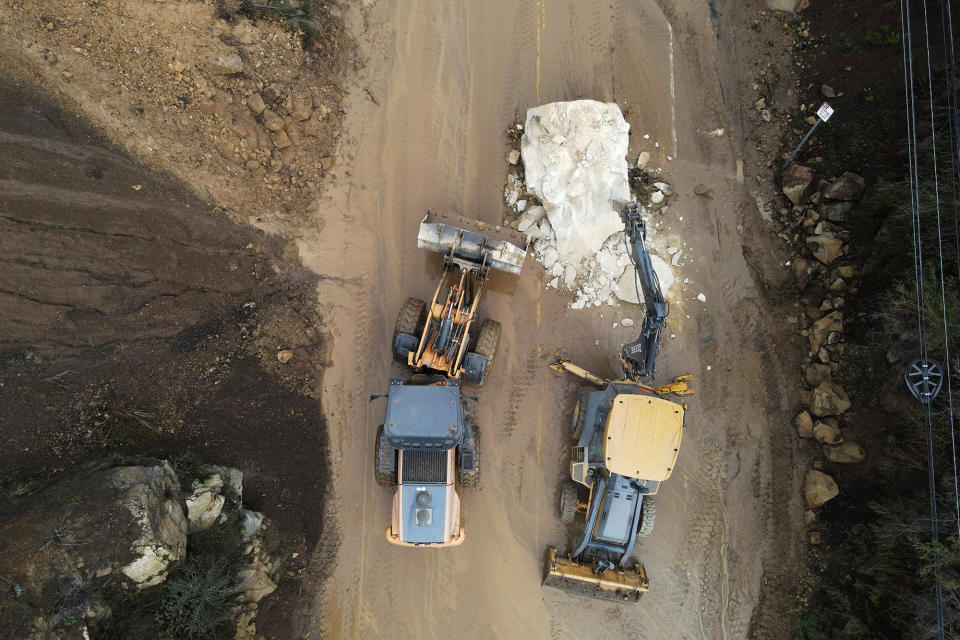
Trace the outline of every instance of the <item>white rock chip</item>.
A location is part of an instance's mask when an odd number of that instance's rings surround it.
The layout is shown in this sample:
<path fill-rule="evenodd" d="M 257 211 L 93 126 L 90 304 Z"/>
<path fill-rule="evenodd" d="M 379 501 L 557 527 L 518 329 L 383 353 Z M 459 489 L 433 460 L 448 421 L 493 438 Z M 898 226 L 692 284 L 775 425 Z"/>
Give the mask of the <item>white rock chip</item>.
<path fill-rule="evenodd" d="M 176 475 L 167 461 L 160 466 L 144 467 L 120 467 L 115 470 L 113 481 L 123 492 L 122 503 L 130 513 L 130 524 L 139 528 L 141 534 L 131 548 L 136 555 L 135 559 L 123 567 L 122 571 L 140 588 L 157 585 L 165 580 L 170 564 L 183 558 L 186 551 L 187 520 L 178 498 L 179 488 Z"/>

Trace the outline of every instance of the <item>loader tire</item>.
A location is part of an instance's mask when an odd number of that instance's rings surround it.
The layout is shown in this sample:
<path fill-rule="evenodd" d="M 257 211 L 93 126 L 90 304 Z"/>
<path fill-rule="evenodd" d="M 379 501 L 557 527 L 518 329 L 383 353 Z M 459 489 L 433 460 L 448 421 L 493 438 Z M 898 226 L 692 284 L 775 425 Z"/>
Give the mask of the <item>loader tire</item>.
<path fill-rule="evenodd" d="M 645 496 L 642 500 L 640 521 L 638 525 L 637 535 L 643 537 L 648 536 L 653 532 L 656 512 L 655 508 L 655 504 L 652 498 Z"/>
<path fill-rule="evenodd" d="M 491 367 L 496 353 L 502 330 L 502 326 L 499 322 L 485 318 L 480 324 L 477 341 L 474 351 L 488 360 L 486 372 L 489 372 Z"/>
<path fill-rule="evenodd" d="M 475 379 L 466 380 L 481 387 L 485 382 L 493 365 L 494 357 L 496 353 L 502 329 L 501 323 L 488 319 L 484 319 L 480 324 L 479 329 L 473 351 L 486 360 L 486 364 L 482 376 Z"/>
<path fill-rule="evenodd" d="M 578 490 L 576 485 L 571 482 L 565 482 L 562 487 L 559 506 L 559 516 L 562 522 L 568 523 L 573 521 L 577 512 L 578 502 Z"/>
<path fill-rule="evenodd" d="M 375 464 L 374 469 L 377 484 L 381 486 L 396 486 L 397 482 L 397 476 L 396 471 L 390 473 L 380 472 L 381 454 L 381 442 L 383 435 L 383 424 L 378 429 L 375 444 Z M 396 455 L 395 450 L 392 455 Z"/>
<path fill-rule="evenodd" d="M 426 307 L 426 303 L 422 300 L 412 297 L 408 297 L 402 305 L 397 319 L 393 336 L 394 343 L 397 336 L 402 333 L 415 336 L 419 336 L 424 318 Z"/>
<path fill-rule="evenodd" d="M 458 469 L 458 481 L 461 487 L 470 488 L 475 488 L 479 486 L 481 477 L 480 472 L 480 464 L 479 429 L 477 425 L 472 425 L 474 436 L 474 469 L 467 470 L 463 469 Z"/>
<path fill-rule="evenodd" d="M 578 442 L 582 433 L 585 424 L 587 411 L 586 409 L 588 399 L 585 393 L 582 398 L 579 398 L 577 403 L 575 406 L 574 415 L 572 423 L 572 436 L 574 440 Z"/>

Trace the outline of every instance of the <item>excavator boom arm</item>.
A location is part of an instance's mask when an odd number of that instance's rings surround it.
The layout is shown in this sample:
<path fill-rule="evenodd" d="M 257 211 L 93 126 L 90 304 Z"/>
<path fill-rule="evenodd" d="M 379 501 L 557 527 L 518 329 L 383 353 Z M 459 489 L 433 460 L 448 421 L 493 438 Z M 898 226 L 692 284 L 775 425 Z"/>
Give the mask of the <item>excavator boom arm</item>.
<path fill-rule="evenodd" d="M 621 359 L 625 373 L 629 378 L 635 380 L 647 376 L 653 376 L 661 337 L 669 312 L 669 306 L 665 299 L 649 254 L 645 246 L 646 234 L 645 224 L 636 203 L 626 203 L 621 210 L 621 217 L 625 226 L 625 233 L 632 262 L 634 266 L 638 288 L 642 291 L 645 313 L 640 336 L 634 341 L 621 347 Z"/>

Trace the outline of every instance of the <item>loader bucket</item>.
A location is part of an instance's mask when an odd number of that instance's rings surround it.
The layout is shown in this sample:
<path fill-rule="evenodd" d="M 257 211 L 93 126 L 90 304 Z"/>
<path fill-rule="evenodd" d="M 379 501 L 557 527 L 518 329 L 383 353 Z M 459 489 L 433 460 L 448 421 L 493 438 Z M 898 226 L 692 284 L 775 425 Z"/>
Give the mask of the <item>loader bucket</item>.
<path fill-rule="evenodd" d="M 555 548 L 551 547 L 548 553 L 547 574 L 543 584 L 570 593 L 623 603 L 636 604 L 644 593 L 648 591 L 649 582 L 642 566 L 638 563 L 631 569 L 608 570 L 601 575 L 594 573 L 592 566 L 579 563 L 568 556 L 560 556 Z"/>
<path fill-rule="evenodd" d="M 451 215 L 428 212 L 420 225 L 418 236 L 418 248 L 424 248 L 443 254 L 449 254 L 452 249 L 457 258 L 481 264 L 486 255 L 486 264 L 492 268 L 514 274 L 519 274 L 526 256 L 528 243 L 525 235 L 500 226 L 491 225 L 478 221 L 466 219 Z"/>

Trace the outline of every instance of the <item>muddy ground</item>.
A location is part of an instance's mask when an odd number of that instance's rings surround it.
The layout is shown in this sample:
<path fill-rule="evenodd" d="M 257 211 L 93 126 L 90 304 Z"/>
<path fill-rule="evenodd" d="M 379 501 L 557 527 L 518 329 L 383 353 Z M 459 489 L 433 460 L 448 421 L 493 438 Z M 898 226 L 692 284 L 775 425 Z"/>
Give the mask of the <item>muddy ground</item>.
<path fill-rule="evenodd" d="M 609 638 L 785 637 L 789 630 L 802 525 L 795 444 L 787 424 L 794 401 L 794 348 L 783 308 L 771 305 L 764 293 L 786 290 L 785 271 L 756 207 L 760 137 L 753 74 L 761 57 L 781 60 L 791 44 L 778 20 L 729 4 L 712 7 L 699 2 L 611 4 L 519 3 L 506 0 L 482 4 L 421 3 L 413 10 L 379 2 L 363 14 L 362 50 L 368 61 L 360 80 L 378 98 L 375 105 L 361 95 L 348 103 L 344 142 L 354 161 L 315 205 L 329 233 L 349 237 L 344 247 L 301 240 L 301 254 L 310 268 L 362 283 L 350 291 L 321 283 L 321 299 L 335 305 L 333 363 L 324 380 L 338 500 L 330 505 L 343 535 L 335 573 L 318 602 L 312 626 L 334 637 L 378 637 L 395 633 L 415 637 L 581 637 L 601 630 Z M 383 545 L 390 495 L 373 484 L 370 447 L 381 409 L 366 404 L 367 394 L 382 390 L 385 378 L 399 373 L 386 350 L 395 311 L 405 295 L 429 295 L 437 269 L 436 259 L 411 250 L 417 223 L 427 207 L 449 208 L 495 223 L 501 210 L 504 139 L 493 135 L 534 103 L 581 97 L 618 102 L 633 127 L 631 154 L 644 148 L 643 132 L 660 143 L 653 156 L 679 194 L 663 222 L 685 241 L 696 260 L 682 273 L 696 284 L 672 310 L 670 333 L 657 366 L 663 377 L 693 372 L 698 387 L 677 472 L 659 497 L 658 532 L 637 546 L 654 585 L 639 607 L 628 609 L 539 589 L 546 545 L 568 546 L 574 532 L 555 518 L 556 494 L 567 463 L 566 425 L 577 385 L 545 367 L 556 348 L 603 375 L 614 375 L 616 348 L 634 334 L 611 324 L 624 316 L 639 316 L 635 308 L 605 308 L 579 313 L 565 309 L 570 298 L 542 289 L 539 266 L 531 264 L 518 280 L 496 279 L 483 312 L 505 323 L 501 354 L 476 412 L 485 435 L 483 488 L 463 497 L 468 542 L 453 553 L 418 553 Z M 723 126 L 733 135 L 714 138 L 704 134 Z M 354 235 L 358 222 L 371 231 Z"/>
<path fill-rule="evenodd" d="M 356 54 L 339 54 L 344 80 L 323 73 L 324 53 L 312 72 L 264 47 L 282 37 L 272 23 L 254 23 L 261 38 L 249 45 L 236 17 L 220 22 L 210 4 L 181 2 L 142 29 L 192 29 L 194 38 L 167 47 L 152 33 L 164 78 L 171 73 L 205 78 L 211 103 L 153 100 L 146 87 L 122 79 L 137 72 L 117 54 L 98 66 L 96 24 L 82 3 L 67 3 L 74 20 L 57 23 L 16 2 L 0 32 L 0 59 L 8 71 L 37 79 L 145 165 L 169 172 L 245 227 L 219 222 L 204 236 L 200 200 L 162 227 L 191 235 L 191 245 L 237 265 L 233 289 L 217 283 L 217 268 L 200 268 L 157 293 L 217 289 L 196 311 L 148 314 L 129 330 L 143 342 L 110 344 L 95 318 L 64 325 L 55 313 L 32 340 L 63 340 L 53 350 L 94 342 L 84 364 L 8 359 L 19 410 L 3 423 L 17 423 L 43 404 L 58 412 L 84 404 L 57 385 L 61 370 L 106 371 L 120 400 L 130 385 L 194 408 L 175 417 L 207 453 L 260 474 L 264 509 L 272 502 L 305 532 L 308 577 L 267 615 L 267 637 L 582 637 L 600 632 L 611 638 L 780 638 L 788 636 L 803 532 L 799 482 L 804 471 L 789 424 L 796 403 L 798 348 L 788 316 L 786 260 L 756 205 L 775 189 L 764 177 L 780 121 L 763 121 L 753 103 L 769 88 L 785 107 L 796 98 L 790 73 L 791 30 L 757 3 L 688 1 L 588 3 L 493 1 L 396 3 L 383 1 L 324 6 L 356 44 Z M 541 267 L 531 261 L 519 278 L 493 277 L 481 313 L 504 323 L 499 356 L 475 412 L 484 434 L 483 487 L 463 492 L 467 543 L 454 550 L 431 552 L 395 548 L 383 541 L 391 495 L 372 480 L 373 441 L 382 406 L 367 401 L 403 370 L 391 362 L 389 344 L 396 312 L 405 296 L 427 297 L 435 285 L 439 260 L 415 249 L 416 228 L 426 209 L 447 209 L 495 224 L 503 217 L 505 129 L 534 104 L 584 97 L 619 103 L 632 128 L 631 156 L 647 149 L 677 193 L 661 228 L 692 255 L 679 274 L 691 280 L 675 303 L 658 367 L 661 379 L 692 372 L 696 387 L 677 470 L 659 495 L 657 532 L 636 546 L 653 585 L 639 606 L 627 608 L 541 589 L 545 547 L 568 547 L 574 534 L 555 515 L 556 496 L 568 462 L 567 424 L 577 385 L 546 368 L 557 348 L 601 375 L 617 375 L 617 347 L 636 333 L 612 323 L 643 315 L 636 306 L 569 311 L 570 295 L 543 289 Z M 263 118 L 251 118 L 241 107 L 258 84 L 281 83 L 314 95 L 310 118 L 281 114 L 292 145 L 280 148 Z M 237 48 L 247 66 L 238 78 L 210 79 L 205 61 L 222 45 Z M 126 208 L 138 212 L 148 180 L 125 178 L 114 185 Z M 254 301 L 266 337 L 248 347 L 243 304 Z M 278 348 L 294 348 L 296 370 L 289 381 L 273 356 Z M 153 10 L 153 3 L 131 0 L 118 13 L 135 17 Z M 34 422 L 25 421 L 21 447 L 36 447 Z M 267 69 L 281 80 L 258 76 L 257 55 L 275 60 Z M 101 20 L 119 30 L 129 28 L 104 5 Z M 43 195 L 60 181 L 30 175 Z M 317 415 L 316 394 L 322 369 L 323 415 Z M 313 141 L 306 125 L 325 112 Z M 330 483 L 324 487 L 324 450 L 329 453 Z M 304 272 L 283 260 L 297 254 Z M 335 158 L 322 145 L 337 139 Z M 324 103 L 343 95 L 336 110 Z M 31 272 L 24 288 L 43 276 Z"/>

